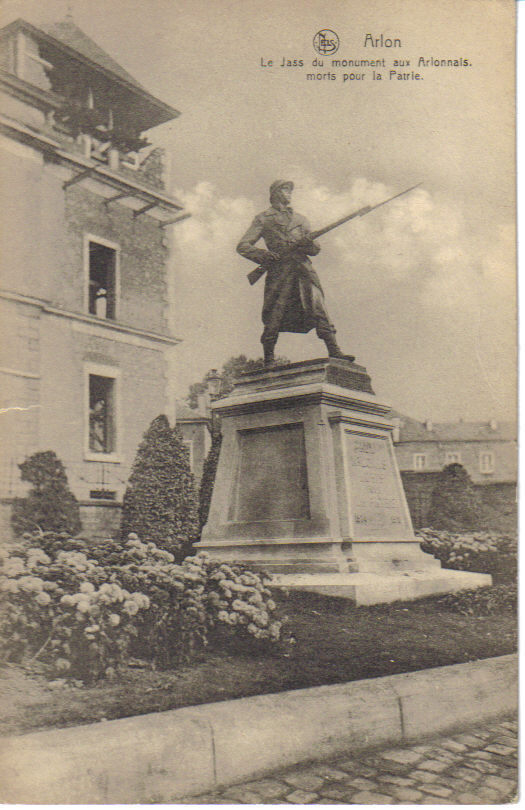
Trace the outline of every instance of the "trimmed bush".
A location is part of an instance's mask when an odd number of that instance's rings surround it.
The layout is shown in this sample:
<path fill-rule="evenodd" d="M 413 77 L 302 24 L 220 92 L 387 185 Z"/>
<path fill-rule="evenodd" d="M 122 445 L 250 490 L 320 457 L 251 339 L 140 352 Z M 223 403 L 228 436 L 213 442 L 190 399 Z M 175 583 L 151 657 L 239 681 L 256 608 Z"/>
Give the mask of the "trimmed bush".
<path fill-rule="evenodd" d="M 64 466 L 53 451 L 36 452 L 19 465 L 22 480 L 34 485 L 25 498 L 15 498 L 12 508 L 11 521 L 16 534 L 20 535 L 28 531 L 52 531 L 76 534 L 81 530 L 81 523 L 78 502 L 69 488 L 68 481 Z"/>
<path fill-rule="evenodd" d="M 469 530 L 478 529 L 481 505 L 481 501 L 467 471 L 461 464 L 453 463 L 445 467 L 439 475 L 432 493 L 431 505 L 427 518 L 428 524 L 434 528 L 452 531 Z"/>
<path fill-rule="evenodd" d="M 184 445 L 180 432 L 170 427 L 167 417 L 161 414 L 151 424 L 145 434 L 137 452 L 123 500 L 121 531 L 122 539 L 126 538 L 129 532 L 135 531 L 142 537 L 175 555 L 178 560 L 182 560 L 198 536 L 198 510 L 193 477 L 190 470 L 188 449 Z"/>
<path fill-rule="evenodd" d="M 492 574 L 494 582 L 514 582 L 517 574 L 517 537 L 513 535 L 502 535 L 491 532 L 462 533 L 460 534 L 428 528 L 417 530 L 416 535 L 420 538 L 422 550 L 431 554 L 442 562 L 443 567 L 450 569 Z"/>
<path fill-rule="evenodd" d="M 204 463 L 199 492 L 199 522 L 201 532 L 208 519 L 209 512 L 216 475 L 222 441 L 222 434 L 217 430 L 212 437 L 212 441 L 211 446 Z"/>

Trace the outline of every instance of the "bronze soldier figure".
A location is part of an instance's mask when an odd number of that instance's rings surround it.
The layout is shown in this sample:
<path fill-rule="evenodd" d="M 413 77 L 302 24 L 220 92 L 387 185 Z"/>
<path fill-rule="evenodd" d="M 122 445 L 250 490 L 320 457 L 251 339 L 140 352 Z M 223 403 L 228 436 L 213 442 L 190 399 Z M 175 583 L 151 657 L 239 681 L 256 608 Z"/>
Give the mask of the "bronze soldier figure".
<path fill-rule="evenodd" d="M 237 253 L 267 269 L 266 275 L 262 316 L 264 327 L 261 339 L 263 345 L 265 366 L 274 365 L 274 349 L 280 332 L 308 333 L 314 327 L 319 338 L 325 341 L 329 356 L 353 361 L 355 357 L 342 353 L 335 339 L 335 328 L 330 320 L 325 306 L 322 286 L 309 258 L 318 254 L 321 247 L 310 237 L 311 229 L 306 219 L 292 210 L 290 203 L 294 186 L 291 181 L 277 180 L 270 187 L 270 208 L 257 215 L 237 246 Z M 266 250 L 255 246 L 261 236 L 266 245 Z"/>

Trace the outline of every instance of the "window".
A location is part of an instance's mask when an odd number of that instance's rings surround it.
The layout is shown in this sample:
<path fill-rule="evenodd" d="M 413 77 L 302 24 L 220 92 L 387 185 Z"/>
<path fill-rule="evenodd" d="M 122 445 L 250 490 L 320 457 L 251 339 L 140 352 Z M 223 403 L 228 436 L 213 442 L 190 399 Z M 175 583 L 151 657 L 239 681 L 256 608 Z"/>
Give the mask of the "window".
<path fill-rule="evenodd" d="M 426 468 L 426 454 L 413 454 L 413 470 L 422 470 Z"/>
<path fill-rule="evenodd" d="M 446 465 L 449 465 L 454 463 L 461 464 L 461 454 L 458 452 L 447 452 L 446 455 Z"/>
<path fill-rule="evenodd" d="M 479 459 L 480 468 L 480 472 L 484 474 L 489 474 L 494 472 L 494 453 L 486 451 L 488 452 L 481 452 Z"/>
<path fill-rule="evenodd" d="M 114 453 L 116 448 L 115 413 L 115 379 L 95 374 L 89 374 L 89 453 L 106 454 Z"/>
<path fill-rule="evenodd" d="M 117 264 L 118 252 L 115 246 L 88 238 L 86 248 L 87 273 L 88 277 L 88 312 L 100 318 L 111 319 L 116 319 L 117 287 Z"/>

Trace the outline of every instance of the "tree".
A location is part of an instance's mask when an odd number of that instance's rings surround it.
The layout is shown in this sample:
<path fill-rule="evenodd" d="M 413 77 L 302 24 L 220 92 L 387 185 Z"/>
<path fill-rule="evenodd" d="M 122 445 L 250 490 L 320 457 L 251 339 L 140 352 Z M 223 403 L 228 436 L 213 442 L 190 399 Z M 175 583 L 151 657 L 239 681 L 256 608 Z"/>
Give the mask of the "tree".
<path fill-rule="evenodd" d="M 224 364 L 221 370 L 218 374 L 221 379 L 219 397 L 227 396 L 233 390 L 235 378 L 242 372 L 253 371 L 263 368 L 264 362 L 262 358 L 252 359 L 248 358 L 243 354 L 229 358 Z M 193 384 L 190 387 L 187 399 L 188 403 L 191 408 L 196 408 L 198 404 L 198 396 L 206 391 L 208 387 L 207 374 L 201 381 Z M 283 357 L 277 357 L 277 364 L 285 364 L 291 361 Z"/>
<path fill-rule="evenodd" d="M 143 541 L 151 541 L 174 554 L 179 561 L 189 553 L 191 544 L 198 536 L 198 512 L 193 477 L 190 470 L 188 449 L 183 444 L 181 433 L 175 428 L 171 428 L 165 414 L 155 418 L 145 433 L 136 455 L 124 497 L 121 526 L 121 537 L 125 538 L 131 532 L 136 532 Z"/>
<path fill-rule="evenodd" d="M 215 430 L 212 436 L 212 441 L 210 449 L 204 463 L 199 493 L 199 521 L 201 532 L 208 519 L 209 512 L 218 463 L 222 441 L 222 435 L 220 430 Z"/>
<path fill-rule="evenodd" d="M 428 515 L 428 524 L 434 528 L 448 530 L 450 531 L 476 529 L 479 522 L 481 502 L 468 473 L 461 464 L 454 463 L 444 467 L 438 477 L 432 493 L 431 505 Z"/>
<path fill-rule="evenodd" d="M 43 451 L 34 453 L 18 466 L 21 472 L 21 480 L 32 483 L 33 487 L 25 498 L 16 498 L 13 503 L 11 521 L 16 534 L 21 534 L 27 531 L 32 532 L 36 530 L 45 531 L 66 532 L 71 535 L 77 535 L 81 529 L 79 506 L 76 498 L 69 488 L 68 481 L 64 466 L 53 451 Z"/>

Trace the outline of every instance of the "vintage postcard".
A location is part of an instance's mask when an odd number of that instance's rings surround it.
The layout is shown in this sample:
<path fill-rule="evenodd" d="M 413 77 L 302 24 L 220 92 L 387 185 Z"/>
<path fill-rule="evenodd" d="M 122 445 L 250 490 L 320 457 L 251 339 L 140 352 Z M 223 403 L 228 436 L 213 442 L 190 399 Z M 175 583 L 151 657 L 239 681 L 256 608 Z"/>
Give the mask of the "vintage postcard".
<path fill-rule="evenodd" d="M 9 803 L 94 803 L 499 804 L 517 796 L 517 587 L 516 8 L 512 0 L 212 0 L 0 0 L 0 265 L 1 345 L 0 566 L 0 799 Z"/>

